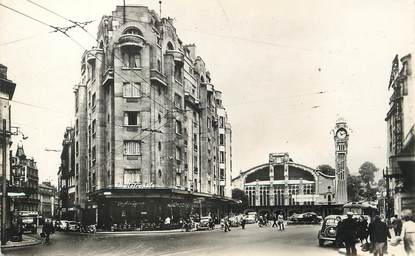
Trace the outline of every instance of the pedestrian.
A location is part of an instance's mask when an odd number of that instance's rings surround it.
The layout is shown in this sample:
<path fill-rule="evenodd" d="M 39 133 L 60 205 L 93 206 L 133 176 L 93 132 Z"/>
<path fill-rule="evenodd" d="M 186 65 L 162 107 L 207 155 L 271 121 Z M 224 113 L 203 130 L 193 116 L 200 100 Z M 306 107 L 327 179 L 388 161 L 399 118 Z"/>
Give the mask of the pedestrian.
<path fill-rule="evenodd" d="M 44 233 L 45 238 L 45 242 L 48 243 L 49 243 L 49 237 L 51 233 L 54 233 L 54 229 L 52 224 L 48 218 L 43 225 L 42 230 L 43 235 Z"/>
<path fill-rule="evenodd" d="M 374 217 L 373 225 L 371 226 L 370 235 L 370 239 L 373 246 L 373 254 L 376 256 L 382 256 L 385 252 L 385 245 L 387 242 L 387 238 L 391 238 L 391 236 L 388 228 L 385 222 L 381 221 L 380 217 L 378 215 Z"/>
<path fill-rule="evenodd" d="M 402 232 L 404 247 L 404 249 L 408 256 L 414 256 L 415 254 L 415 219 L 412 211 L 408 209 L 402 211 L 402 215 L 404 222 L 402 226 Z"/>
<path fill-rule="evenodd" d="M 342 236 L 343 236 L 342 240 L 344 241 L 346 249 L 346 255 L 350 255 L 354 256 L 357 255 L 356 247 L 355 247 L 357 236 L 358 225 L 356 221 L 353 217 L 353 213 L 352 212 L 348 212 L 347 214 L 347 218 L 346 219 L 342 221 Z"/>
<path fill-rule="evenodd" d="M 395 235 L 395 236 L 399 236 L 401 235 L 402 227 L 403 223 L 402 225 L 402 221 L 399 217 L 398 219 L 398 215 L 395 215 L 393 221 L 392 220 L 392 225 Z"/>
<path fill-rule="evenodd" d="M 278 227 L 277 222 L 277 216 L 276 213 L 273 217 L 273 223 L 272 227 Z"/>
<path fill-rule="evenodd" d="M 282 213 L 280 213 L 277 218 L 278 218 L 278 225 L 280 231 L 285 230 L 284 223 L 284 218 Z"/>
<path fill-rule="evenodd" d="M 224 230 L 225 232 L 230 231 L 231 231 L 230 227 L 229 226 L 229 221 L 228 217 L 225 217 L 224 220 Z"/>
<path fill-rule="evenodd" d="M 359 227 L 358 228 L 358 237 L 363 245 L 365 240 L 367 244 L 368 243 L 368 239 L 367 241 L 368 235 L 368 223 L 366 219 L 363 215 L 361 215 L 358 223 Z"/>
<path fill-rule="evenodd" d="M 344 243 L 342 234 L 343 234 L 342 224 L 342 220 L 340 216 L 337 216 L 336 218 L 337 226 L 336 231 L 336 235 L 335 239 L 336 247 L 339 248 L 344 247 Z"/>
<path fill-rule="evenodd" d="M 246 220 L 244 215 L 243 217 L 242 215 L 241 220 L 241 225 L 242 229 L 245 229 Z"/>

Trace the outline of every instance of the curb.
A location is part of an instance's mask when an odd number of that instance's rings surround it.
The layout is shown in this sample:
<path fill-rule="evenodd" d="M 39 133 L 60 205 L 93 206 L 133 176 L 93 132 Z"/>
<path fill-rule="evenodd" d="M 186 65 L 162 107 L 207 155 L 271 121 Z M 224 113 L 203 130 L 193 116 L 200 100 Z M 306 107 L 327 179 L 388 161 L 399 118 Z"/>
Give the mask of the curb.
<path fill-rule="evenodd" d="M 41 244 L 41 241 L 39 240 L 33 240 L 35 241 L 24 243 L 16 242 L 12 244 L 8 244 L 4 245 L 1 246 L 1 250 L 5 250 L 12 249 L 22 248 L 26 247 L 33 246 Z"/>

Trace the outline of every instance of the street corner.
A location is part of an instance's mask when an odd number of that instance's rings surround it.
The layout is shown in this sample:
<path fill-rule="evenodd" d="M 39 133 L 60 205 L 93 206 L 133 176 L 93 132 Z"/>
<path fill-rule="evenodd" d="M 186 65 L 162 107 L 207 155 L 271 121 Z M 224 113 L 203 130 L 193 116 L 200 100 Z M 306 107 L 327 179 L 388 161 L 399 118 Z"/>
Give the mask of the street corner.
<path fill-rule="evenodd" d="M 1 250 L 3 251 L 12 249 L 16 249 L 24 247 L 35 246 L 41 244 L 41 240 L 28 236 L 24 235 L 22 241 L 18 242 L 13 242 L 9 241 L 4 245 L 1 246 Z"/>

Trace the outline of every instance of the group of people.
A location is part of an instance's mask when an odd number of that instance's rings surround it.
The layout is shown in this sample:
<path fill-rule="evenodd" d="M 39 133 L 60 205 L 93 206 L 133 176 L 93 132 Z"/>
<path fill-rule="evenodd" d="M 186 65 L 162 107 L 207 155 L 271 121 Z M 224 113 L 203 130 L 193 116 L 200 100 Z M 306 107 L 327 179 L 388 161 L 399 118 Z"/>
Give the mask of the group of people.
<path fill-rule="evenodd" d="M 337 217 L 338 224 L 337 225 L 337 231 L 336 240 L 337 246 L 346 248 L 346 255 L 356 255 L 356 242 L 360 240 L 362 244 L 362 250 L 368 250 L 376 256 L 382 256 L 387 252 L 388 246 L 387 242 L 391 237 L 388 225 L 383 221 L 381 219 L 378 215 L 374 217 L 369 225 L 367 219 L 363 216 L 356 220 L 353 216 L 352 212 L 347 212 L 347 218 L 343 220 L 339 217 Z M 402 234 L 407 255 L 415 255 L 414 247 L 415 225 L 413 218 L 406 218 L 407 221 L 403 224 L 396 214 L 391 221 L 395 236 L 399 239 Z"/>
<path fill-rule="evenodd" d="M 375 216 L 372 221 L 369 225 L 366 219 L 363 215 L 357 220 L 353 218 L 353 212 L 347 212 L 347 218 L 343 220 L 339 217 L 337 219 L 338 222 L 337 227 L 337 234 L 336 241 L 338 246 L 345 246 L 346 250 L 346 255 L 357 255 L 356 246 L 356 241 L 360 240 L 362 244 L 366 243 L 371 248 L 367 248 L 376 256 L 378 255 L 381 256 L 385 253 L 387 238 L 391 238 L 391 236 L 387 224 L 381 220 L 379 216 Z M 370 239 L 370 244 L 368 243 L 368 239 Z"/>

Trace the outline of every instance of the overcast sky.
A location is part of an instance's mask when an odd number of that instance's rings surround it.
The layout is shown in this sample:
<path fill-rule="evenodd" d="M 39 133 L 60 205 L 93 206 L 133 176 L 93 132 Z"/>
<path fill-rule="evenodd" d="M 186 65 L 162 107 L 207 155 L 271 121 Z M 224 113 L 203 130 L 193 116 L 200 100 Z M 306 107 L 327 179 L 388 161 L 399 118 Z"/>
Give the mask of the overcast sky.
<path fill-rule="evenodd" d="M 289 1 L 277 0 L 240 1 L 236 0 L 163 0 L 162 17 L 174 17 L 178 34 L 184 43 L 196 43 L 197 53 L 202 57 L 211 73 L 215 89 L 223 92 L 224 101 L 233 129 L 233 169 L 235 177 L 241 171 L 266 162 L 270 152 L 288 152 L 294 161 L 313 167 L 322 164 L 334 165 L 334 147 L 333 136 L 330 132 L 339 116 L 344 117 L 353 131 L 350 137 L 348 164 L 351 173 L 357 173 L 359 166 L 365 161 L 371 161 L 382 170 L 386 165 L 386 124 L 384 120 L 388 107 L 388 94 L 387 87 L 393 57 L 397 54 L 406 56 L 413 44 L 414 2 L 406 0 L 338 0 Z M 40 180 L 57 180 L 57 173 L 60 162 L 60 153 L 46 152 L 45 148 L 60 149 L 65 128 L 73 123 L 74 108 L 73 87 L 80 80 L 80 59 L 84 50 L 62 34 L 49 33 L 52 29 L 6 9 L 0 6 L 0 62 L 9 68 L 8 75 L 17 85 L 13 104 L 12 119 L 13 125 L 18 126 L 29 139 L 22 141 L 27 155 L 33 156 L 38 163 Z M 95 20 L 86 28 L 95 35 L 101 15 L 109 15 L 121 1 L 97 0 L 92 1 L 72 0 L 32 0 L 70 19 L 80 21 Z M 68 22 L 43 10 L 24 0 L 1 0 L 0 2 L 54 26 L 69 26 Z M 79 29 L 72 29 L 69 34 L 87 48 L 94 46 L 94 41 L 84 32 Z M 158 0 L 146 1 L 126 0 L 127 4 L 146 5 L 158 11 Z M 14 137 L 15 147 L 22 137 Z"/>

